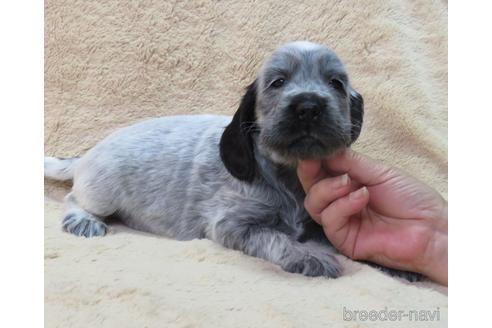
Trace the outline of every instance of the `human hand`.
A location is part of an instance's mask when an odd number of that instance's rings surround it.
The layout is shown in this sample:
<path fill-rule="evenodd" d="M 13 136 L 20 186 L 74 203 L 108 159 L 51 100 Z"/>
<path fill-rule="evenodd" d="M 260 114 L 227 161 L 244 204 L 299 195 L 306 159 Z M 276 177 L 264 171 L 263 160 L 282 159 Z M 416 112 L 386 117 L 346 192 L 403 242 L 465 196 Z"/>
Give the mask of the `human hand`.
<path fill-rule="evenodd" d="M 347 150 L 324 160 L 308 160 L 300 161 L 298 167 L 298 176 L 306 192 L 305 207 L 313 219 L 322 225 L 326 236 L 341 253 L 355 260 L 365 260 L 396 269 L 419 272 L 447 286 L 447 203 L 436 191 L 420 181 L 397 169 L 371 159 L 351 150 Z"/>

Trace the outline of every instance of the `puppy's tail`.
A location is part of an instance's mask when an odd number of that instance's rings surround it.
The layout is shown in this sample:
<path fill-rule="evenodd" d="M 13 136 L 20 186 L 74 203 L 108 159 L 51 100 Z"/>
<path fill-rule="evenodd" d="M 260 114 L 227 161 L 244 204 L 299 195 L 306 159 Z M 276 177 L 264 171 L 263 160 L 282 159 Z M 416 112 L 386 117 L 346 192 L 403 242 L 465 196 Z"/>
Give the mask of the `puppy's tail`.
<path fill-rule="evenodd" d="M 52 179 L 64 181 L 73 179 L 73 173 L 75 165 L 79 158 L 77 157 L 69 158 L 44 157 L 44 176 Z"/>

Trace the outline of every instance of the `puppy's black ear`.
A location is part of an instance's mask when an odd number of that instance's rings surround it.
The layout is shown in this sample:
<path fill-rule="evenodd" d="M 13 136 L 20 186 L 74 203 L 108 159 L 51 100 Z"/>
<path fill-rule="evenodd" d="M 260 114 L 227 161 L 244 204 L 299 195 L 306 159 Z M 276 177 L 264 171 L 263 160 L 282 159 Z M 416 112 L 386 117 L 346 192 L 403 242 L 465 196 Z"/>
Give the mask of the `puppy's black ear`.
<path fill-rule="evenodd" d="M 363 98 L 358 92 L 351 88 L 350 95 L 350 104 L 351 126 L 352 124 L 351 133 L 351 143 L 355 142 L 360 134 L 362 126 L 363 121 L 364 107 L 364 103 Z"/>
<path fill-rule="evenodd" d="M 256 123 L 255 107 L 256 101 L 256 81 L 247 87 L 247 90 L 241 101 L 240 105 L 231 122 L 226 128 L 222 135 L 220 142 L 220 155 L 223 162 L 228 171 L 236 178 L 243 181 L 250 182 L 254 180 L 256 173 L 256 165 L 253 146 L 253 139 L 251 135 L 251 131 Z"/>

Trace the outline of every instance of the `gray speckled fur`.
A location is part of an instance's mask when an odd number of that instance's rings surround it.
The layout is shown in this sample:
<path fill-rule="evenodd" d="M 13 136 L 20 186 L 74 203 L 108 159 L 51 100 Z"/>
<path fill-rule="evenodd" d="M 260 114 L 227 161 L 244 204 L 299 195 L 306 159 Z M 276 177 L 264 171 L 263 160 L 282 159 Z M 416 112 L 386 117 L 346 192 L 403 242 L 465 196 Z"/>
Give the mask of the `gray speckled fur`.
<path fill-rule="evenodd" d="M 302 206 L 304 195 L 296 180 L 278 179 L 283 174 L 268 158 L 257 152 L 258 167 L 264 177 L 253 184 L 246 184 L 231 176 L 219 158 L 219 140 L 224 129 L 230 121 L 230 117 L 209 115 L 167 117 L 150 120 L 119 130 L 94 147 L 76 162 L 74 170 L 74 185 L 69 197 L 70 203 L 68 217 L 74 218 L 72 212 L 86 211 L 91 214 L 91 221 L 96 217 L 102 218 L 115 214 L 129 227 L 181 240 L 188 240 L 196 238 L 209 238 L 227 247 L 243 251 L 247 254 L 265 259 L 282 266 L 285 270 L 312 275 L 339 276 L 340 268 L 329 247 L 317 247 L 310 243 L 297 242 L 309 217 Z M 76 224 L 73 233 L 86 236 Z"/>
<path fill-rule="evenodd" d="M 279 156 L 274 162 L 271 148 L 260 146 L 262 136 L 254 131 L 254 153 L 258 176 L 252 184 L 241 181 L 232 176 L 221 161 L 219 150 L 220 137 L 231 120 L 228 116 L 198 115 L 156 118 L 117 131 L 98 144 L 79 159 L 65 160 L 53 158 L 45 158 L 45 175 L 53 178 L 68 179 L 73 172 L 73 188 L 66 201 L 68 207 L 63 224 L 65 230 L 74 234 L 88 237 L 106 234 L 105 218 L 114 215 L 133 228 L 181 240 L 208 238 L 230 248 L 265 259 L 281 266 L 284 270 L 312 276 L 323 276 L 336 277 L 341 273 L 341 268 L 334 256 L 332 248 L 312 241 L 300 242 L 306 225 L 313 225 L 303 206 L 304 194 L 295 174 L 295 167 L 281 164 L 292 164 L 292 159 L 283 158 L 283 163 L 279 163 Z M 274 102 L 286 104 L 293 93 L 303 91 L 302 84 L 312 89 L 319 80 L 319 73 L 302 71 L 312 67 L 303 64 L 298 73 L 300 79 L 291 85 L 284 97 L 265 94 L 264 90 L 258 93 L 259 108 L 256 114 L 267 130 L 280 111 Z M 272 58 L 271 65 L 278 65 L 283 53 L 287 54 L 285 64 L 289 66 L 290 55 L 307 51 L 328 51 L 320 46 L 308 43 L 293 43 L 278 50 Z M 269 96 L 272 105 L 268 114 L 266 108 Z M 304 55 L 295 60 L 312 60 Z M 265 78 L 260 78 L 260 85 L 265 82 Z M 309 82 L 309 76 L 317 80 Z"/>

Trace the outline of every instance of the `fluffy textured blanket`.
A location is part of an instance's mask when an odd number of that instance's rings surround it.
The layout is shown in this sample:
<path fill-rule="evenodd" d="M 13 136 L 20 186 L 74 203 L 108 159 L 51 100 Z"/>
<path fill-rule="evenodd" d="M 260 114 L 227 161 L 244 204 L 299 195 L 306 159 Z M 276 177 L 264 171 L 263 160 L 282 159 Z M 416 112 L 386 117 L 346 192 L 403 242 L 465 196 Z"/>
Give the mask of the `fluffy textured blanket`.
<path fill-rule="evenodd" d="M 366 105 L 365 125 L 355 149 L 405 169 L 434 187 L 447 197 L 447 1 L 393 0 L 361 1 L 292 1 L 288 0 L 242 1 L 169 1 L 155 0 L 67 1 L 45 0 L 45 151 L 47 155 L 70 156 L 82 154 L 99 140 L 118 128 L 148 117 L 189 113 L 233 114 L 245 86 L 252 81 L 263 59 L 277 46 L 288 41 L 306 39 L 327 45 L 336 51 L 346 64 L 353 84 L 364 97 Z M 340 279 L 310 278 L 286 273 L 266 262 L 225 249 L 206 240 L 180 242 L 148 235 L 117 226 L 104 238 L 84 239 L 60 231 L 61 206 L 47 200 L 45 216 L 45 278 L 46 326 L 97 327 L 256 327 L 260 326 L 285 327 L 357 327 L 362 326 L 414 327 L 415 315 L 384 321 L 355 316 L 353 311 L 398 311 L 423 310 L 432 315 L 421 326 L 432 327 L 447 326 L 447 291 L 429 282 L 409 284 L 388 277 L 366 266 L 344 259 L 347 274 Z M 51 198 L 61 198 L 67 186 L 46 181 L 46 194 Z"/>

